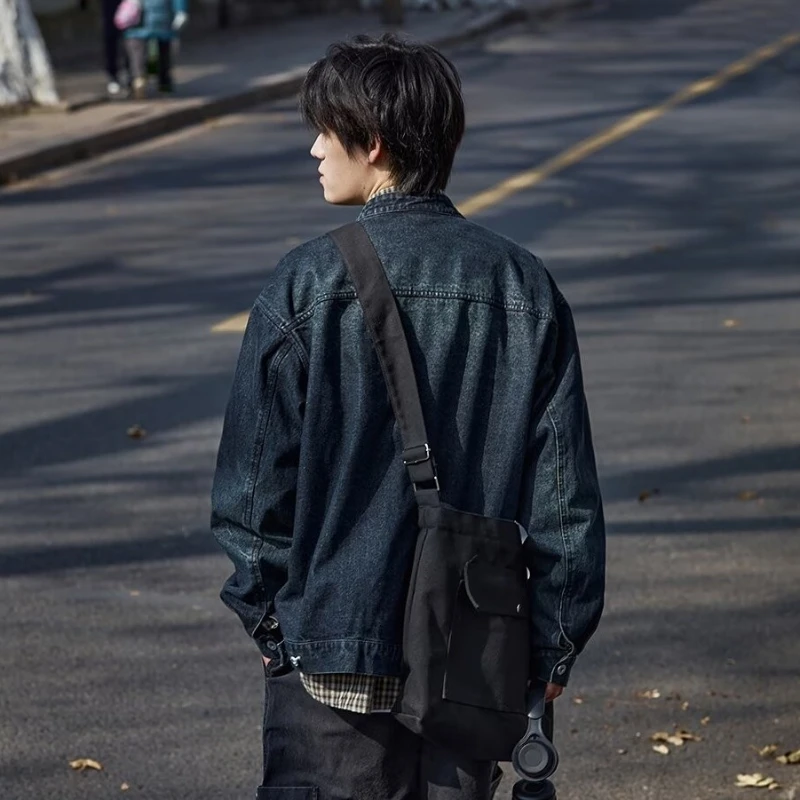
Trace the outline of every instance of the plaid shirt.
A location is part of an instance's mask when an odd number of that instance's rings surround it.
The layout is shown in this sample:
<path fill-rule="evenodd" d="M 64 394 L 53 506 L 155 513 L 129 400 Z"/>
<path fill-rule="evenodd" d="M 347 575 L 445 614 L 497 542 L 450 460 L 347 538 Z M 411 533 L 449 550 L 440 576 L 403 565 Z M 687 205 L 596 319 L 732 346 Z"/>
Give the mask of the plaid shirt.
<path fill-rule="evenodd" d="M 308 693 L 315 699 L 328 706 L 361 714 L 391 710 L 400 693 L 401 679 L 397 677 L 356 674 L 322 674 L 308 675 L 300 672 L 301 680 Z"/>

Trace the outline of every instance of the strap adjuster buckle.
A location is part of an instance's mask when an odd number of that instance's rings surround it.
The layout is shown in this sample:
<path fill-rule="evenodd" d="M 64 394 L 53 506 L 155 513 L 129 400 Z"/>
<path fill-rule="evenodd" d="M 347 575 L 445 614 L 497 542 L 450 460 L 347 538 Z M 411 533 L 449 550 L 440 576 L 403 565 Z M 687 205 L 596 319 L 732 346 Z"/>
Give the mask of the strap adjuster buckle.
<path fill-rule="evenodd" d="M 410 448 L 403 453 L 403 462 L 406 467 L 413 465 L 420 464 L 430 460 L 432 455 L 431 449 L 428 443 L 425 443 L 417 447 Z M 424 456 L 419 452 L 424 448 Z"/>
<path fill-rule="evenodd" d="M 432 479 L 436 492 L 440 492 L 440 487 L 439 482 L 438 475 L 434 474 L 433 479 Z M 423 489 L 417 487 L 417 483 L 412 483 L 413 490 L 415 494 Z"/>
<path fill-rule="evenodd" d="M 431 448 L 427 442 L 421 445 L 408 448 L 403 451 L 403 462 L 408 470 L 415 493 L 433 488 L 438 493 L 440 489 L 436 467 Z"/>

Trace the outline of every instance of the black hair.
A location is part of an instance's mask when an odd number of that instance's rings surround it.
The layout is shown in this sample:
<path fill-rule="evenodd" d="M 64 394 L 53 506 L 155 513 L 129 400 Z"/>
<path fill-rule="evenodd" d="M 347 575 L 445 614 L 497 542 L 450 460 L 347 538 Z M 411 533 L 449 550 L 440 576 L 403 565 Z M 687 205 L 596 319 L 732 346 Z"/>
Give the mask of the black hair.
<path fill-rule="evenodd" d="M 396 189 L 409 194 L 425 195 L 445 190 L 456 153 L 464 132 L 465 120 L 460 78 L 453 64 L 432 46 L 402 40 L 389 33 L 378 38 L 359 36 L 349 42 L 335 43 L 328 48 L 326 56 L 311 67 L 304 81 L 300 95 L 300 111 L 306 123 L 317 132 L 334 133 L 350 156 L 358 150 L 368 151 L 378 139 L 385 150 Z"/>

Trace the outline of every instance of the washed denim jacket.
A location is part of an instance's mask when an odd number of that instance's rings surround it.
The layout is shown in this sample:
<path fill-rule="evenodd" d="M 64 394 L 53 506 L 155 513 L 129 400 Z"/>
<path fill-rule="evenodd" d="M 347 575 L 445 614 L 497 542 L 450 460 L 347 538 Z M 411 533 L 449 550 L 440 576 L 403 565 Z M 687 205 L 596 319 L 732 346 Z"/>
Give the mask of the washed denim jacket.
<path fill-rule="evenodd" d="M 346 672 L 402 676 L 401 639 L 406 586 L 417 530 L 414 494 L 400 455 L 402 447 L 379 364 L 343 260 L 327 234 L 294 250 L 279 263 L 253 307 L 243 341 L 224 424 L 212 497 L 212 531 L 236 567 L 220 594 L 277 670 L 291 665 L 308 673 Z M 515 520 L 527 531 L 532 619 L 531 676 L 566 684 L 574 661 L 598 625 L 603 605 L 605 549 L 604 523 L 575 332 L 569 308 L 540 262 L 520 246 L 463 218 L 444 195 L 420 198 L 391 192 L 369 200 L 359 216 L 383 262 L 403 319 L 444 501 L 464 511 Z"/>

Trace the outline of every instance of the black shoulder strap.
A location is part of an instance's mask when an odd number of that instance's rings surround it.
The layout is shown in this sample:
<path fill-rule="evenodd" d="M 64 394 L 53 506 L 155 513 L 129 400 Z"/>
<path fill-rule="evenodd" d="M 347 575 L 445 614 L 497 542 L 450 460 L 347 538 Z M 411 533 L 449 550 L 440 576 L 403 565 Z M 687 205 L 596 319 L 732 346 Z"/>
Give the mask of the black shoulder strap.
<path fill-rule="evenodd" d="M 403 461 L 408 470 L 419 505 L 439 505 L 439 487 L 434 458 L 429 444 L 413 365 L 395 299 L 382 264 L 368 235 L 360 223 L 351 223 L 332 232 L 331 236 L 341 252 L 357 294 L 379 361 L 403 442 Z"/>

